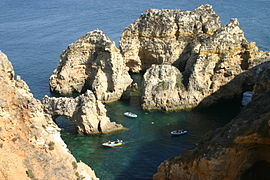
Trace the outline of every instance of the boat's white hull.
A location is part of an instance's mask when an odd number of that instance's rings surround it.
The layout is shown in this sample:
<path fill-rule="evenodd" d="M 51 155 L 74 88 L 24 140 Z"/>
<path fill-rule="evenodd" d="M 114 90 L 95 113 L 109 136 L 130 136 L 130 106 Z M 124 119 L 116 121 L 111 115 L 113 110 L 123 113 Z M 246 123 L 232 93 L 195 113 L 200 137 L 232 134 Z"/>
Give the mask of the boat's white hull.
<path fill-rule="evenodd" d="M 108 143 L 110 142 L 107 142 L 102 144 L 104 147 L 115 147 L 123 145 L 123 143 L 121 142 L 116 143 L 114 142 Z"/>
<path fill-rule="evenodd" d="M 183 131 L 179 132 L 175 131 L 173 131 L 172 130 L 171 135 L 176 136 L 183 135 L 187 133 L 187 131 Z"/>
<path fill-rule="evenodd" d="M 137 115 L 129 112 L 125 112 L 124 115 L 128 117 L 136 118 L 137 116 Z"/>

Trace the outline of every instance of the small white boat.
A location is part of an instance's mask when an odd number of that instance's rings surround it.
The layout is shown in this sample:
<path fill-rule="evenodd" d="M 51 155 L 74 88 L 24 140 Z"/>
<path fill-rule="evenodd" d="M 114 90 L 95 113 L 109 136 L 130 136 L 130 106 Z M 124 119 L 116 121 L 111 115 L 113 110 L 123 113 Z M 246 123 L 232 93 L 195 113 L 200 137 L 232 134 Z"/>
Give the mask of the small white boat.
<path fill-rule="evenodd" d="M 171 135 L 178 136 L 178 135 L 182 135 L 187 133 L 187 130 L 186 130 L 180 129 L 182 130 L 175 130 L 171 132 Z"/>
<path fill-rule="evenodd" d="M 138 116 L 136 114 L 129 112 L 125 112 L 124 115 L 128 117 L 136 118 Z"/>
<path fill-rule="evenodd" d="M 104 147 L 115 147 L 123 145 L 123 141 L 121 140 L 116 139 L 118 140 L 114 141 L 109 141 L 102 144 Z"/>

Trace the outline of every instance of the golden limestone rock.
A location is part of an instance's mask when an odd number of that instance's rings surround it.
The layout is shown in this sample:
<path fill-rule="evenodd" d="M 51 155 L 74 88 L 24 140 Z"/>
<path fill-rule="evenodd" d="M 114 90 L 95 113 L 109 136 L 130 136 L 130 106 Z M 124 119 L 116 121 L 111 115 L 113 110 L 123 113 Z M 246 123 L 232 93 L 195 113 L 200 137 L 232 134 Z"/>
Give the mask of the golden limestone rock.
<path fill-rule="evenodd" d="M 210 97 L 208 102 L 206 98 L 218 92 L 222 86 L 228 84 L 237 76 L 261 63 L 268 61 L 270 56 L 269 52 L 260 51 L 254 42 L 249 42 L 244 38 L 244 33 L 240 27 L 237 19 L 231 19 L 230 23 L 224 26 L 219 24 L 219 18 L 213 11 L 209 5 L 204 5 L 199 7 L 194 11 L 162 10 L 150 10 L 146 12 L 133 24 L 123 32 L 123 36 L 121 42 L 126 47 L 130 47 L 130 51 L 122 47 L 123 54 L 127 63 L 131 71 L 147 70 L 144 78 L 142 90 L 143 97 L 142 106 L 144 110 L 176 110 L 196 107 L 199 104 L 208 106 L 216 102 L 221 98 L 228 99 L 234 96 L 239 96 L 242 92 L 244 88 L 240 87 L 238 89 L 228 88 L 221 93 L 214 99 Z M 194 24 L 196 20 L 190 21 L 190 18 L 199 17 L 198 19 L 203 21 L 204 26 L 196 25 L 201 28 L 194 34 L 187 39 L 183 38 L 175 39 L 175 37 L 160 35 L 161 33 L 169 34 L 173 32 L 177 34 L 173 29 L 175 20 L 175 12 L 183 14 L 188 17 L 176 16 L 181 19 L 182 26 L 174 26 L 182 29 L 184 28 L 194 32 Z M 155 87 L 155 82 L 161 80 L 157 74 L 166 74 L 164 67 L 173 66 L 177 68 L 170 67 L 174 76 L 181 76 L 179 84 L 182 84 L 181 89 L 176 86 L 168 88 L 164 85 L 164 89 Z M 162 82 L 171 81 L 171 76 L 164 76 Z M 139 66 L 129 66 L 129 61 L 136 61 Z M 138 52 L 147 51 L 147 53 L 135 53 L 136 49 L 131 45 L 136 43 Z M 167 17 L 171 17 L 174 21 L 168 21 L 168 25 L 164 22 Z M 203 26 L 212 27 L 211 31 L 207 28 L 210 31 L 204 31 Z M 145 39 L 146 35 L 140 36 L 140 33 L 154 36 Z M 138 36 L 128 32 L 140 32 Z M 173 38 L 174 42 L 169 41 L 165 42 L 169 38 Z M 161 20 L 156 22 L 152 18 Z M 181 43 L 186 45 L 180 48 Z M 237 86 L 237 84 L 231 84 L 231 86 Z M 201 14 L 196 13 L 199 9 Z M 140 40 L 134 40 L 135 37 Z M 176 51 L 171 50 L 180 49 Z M 125 35 L 126 32 L 129 36 Z M 200 103 L 204 100 L 203 104 Z M 178 68 L 179 72 L 176 72 Z"/>
<path fill-rule="evenodd" d="M 270 179 L 269 169 L 270 171 L 270 128 L 269 123 L 270 115 L 269 111 L 270 105 L 270 63 L 268 62 L 258 67 L 256 71 L 250 70 L 251 72 L 250 76 L 254 78 L 255 83 L 254 94 L 251 101 L 247 106 L 243 108 L 239 115 L 226 125 L 210 133 L 205 137 L 201 141 L 195 148 L 182 152 L 180 156 L 167 160 L 160 165 L 157 172 L 154 176 L 154 180 L 162 180 L 166 179 L 177 180 L 190 180 L 205 179 L 209 180 L 222 179 L 240 179 L 244 180 L 249 179 Z"/>
<path fill-rule="evenodd" d="M 29 91 L 28 87 L 24 81 L 17 78 L 15 81 L 13 68 L 6 55 L 0 52 L 0 121 L 0 179 L 16 180 L 20 179 L 21 180 L 38 179 L 43 180 L 63 180 L 70 179 L 75 180 L 79 179 L 92 180 L 98 180 L 91 168 L 81 162 L 77 163 L 75 159 L 70 153 L 60 136 L 60 130 L 50 117 L 44 112 L 43 107 L 39 100 L 35 99 Z"/>
<path fill-rule="evenodd" d="M 96 98 L 92 91 L 88 90 L 85 93 L 75 98 L 69 97 L 51 97 L 45 96 L 43 100 L 44 109 L 46 113 L 47 113 L 53 117 L 61 116 L 65 116 L 73 122 L 76 127 L 78 134 L 89 134 L 106 133 L 123 129 L 125 128 L 121 125 L 111 121 L 106 115 L 106 110 L 104 105 L 98 100 Z"/>
<path fill-rule="evenodd" d="M 70 95 L 73 93 L 83 93 L 88 89 L 93 91 L 97 98 L 103 102 L 110 102 L 118 100 L 121 96 L 124 90 L 131 84 L 132 80 L 128 73 L 128 69 L 125 64 L 119 49 L 115 45 L 115 43 L 108 38 L 101 30 L 96 30 L 88 33 L 75 42 L 68 46 L 68 48 L 60 55 L 60 63 L 57 69 L 56 68 L 50 78 L 50 83 L 51 91 L 56 92 L 62 95 Z"/>
<path fill-rule="evenodd" d="M 145 12 L 132 24 L 123 31 L 120 43 L 121 49 L 125 62 L 132 72 L 138 72 L 142 70 L 145 70 L 153 64 L 164 64 L 162 63 L 178 65 L 181 63 L 181 54 L 183 54 L 189 49 L 190 43 L 201 37 L 207 37 L 214 32 L 220 27 L 219 17 L 212 9 L 211 5 L 201 5 L 193 11 L 170 10 L 166 9 L 161 10 L 155 9 L 150 9 Z"/>

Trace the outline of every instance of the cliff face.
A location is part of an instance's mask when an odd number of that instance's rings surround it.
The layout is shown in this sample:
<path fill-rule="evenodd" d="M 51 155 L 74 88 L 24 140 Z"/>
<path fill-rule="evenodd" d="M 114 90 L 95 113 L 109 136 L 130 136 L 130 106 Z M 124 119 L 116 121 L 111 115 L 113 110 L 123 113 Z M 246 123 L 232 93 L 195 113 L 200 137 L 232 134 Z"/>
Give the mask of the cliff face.
<path fill-rule="evenodd" d="M 65 144 L 60 136 L 60 130 L 50 117 L 45 114 L 41 103 L 34 98 L 25 82 L 19 79 L 14 80 L 14 73 L 12 65 L 4 54 L 0 52 L 0 121 L 0 179 L 14 180 L 21 179 L 40 179 L 44 180 L 53 179 L 84 179 L 93 180 L 97 179 L 94 172 L 86 165 L 83 162 L 77 163 L 74 157 L 69 152 Z"/>
<path fill-rule="evenodd" d="M 157 109 L 170 110 L 176 108 L 184 108 L 182 107 L 177 107 L 181 104 L 179 102 L 183 96 L 183 93 L 186 93 L 185 87 L 182 83 L 182 75 L 179 70 L 175 67 L 170 65 L 152 65 L 152 67 L 148 69 L 144 75 L 143 88 L 144 89 L 142 97 L 143 97 L 142 101 L 143 101 L 142 107 L 145 109 Z"/>
<path fill-rule="evenodd" d="M 240 114 L 224 127 L 213 132 L 203 139 L 196 148 L 182 153 L 182 155 L 168 160 L 162 163 L 159 167 L 157 172 L 154 177 L 155 180 L 162 179 L 168 179 L 172 180 L 177 179 L 191 179 L 189 180 L 205 179 L 209 180 L 216 179 L 270 179 L 269 167 L 270 165 L 270 156 L 269 152 L 270 148 L 270 115 L 269 111 L 270 105 L 270 84 L 269 80 L 270 76 L 270 63 L 261 68 L 261 71 L 257 77 L 255 86 L 254 95 L 250 104 L 243 109 Z"/>
<path fill-rule="evenodd" d="M 123 129 L 123 126 L 114 122 L 110 122 L 110 119 L 106 115 L 106 110 L 104 105 L 98 100 L 96 100 L 95 96 L 92 91 L 88 90 L 87 89 L 86 93 L 75 98 L 62 97 L 58 97 L 60 98 L 44 96 L 43 103 L 45 112 L 49 114 L 53 117 L 58 116 L 64 116 L 70 119 L 75 125 L 77 129 L 78 134 L 88 134 L 105 133 L 118 130 Z"/>
<path fill-rule="evenodd" d="M 115 45 L 115 43 L 108 38 L 102 31 L 96 30 L 88 33 L 72 44 L 61 54 L 60 58 L 61 58 L 59 66 L 54 71 L 50 78 L 50 86 L 52 91 L 64 95 L 69 95 L 75 92 L 81 93 L 87 89 L 92 90 L 98 99 L 104 102 L 109 102 L 118 100 L 121 96 L 124 90 L 131 84 L 132 80 L 128 73 L 128 69 L 125 64 L 119 50 Z"/>
<path fill-rule="evenodd" d="M 222 26 L 217 23 L 219 18 L 212 10 L 210 6 L 205 5 L 197 8 L 194 12 L 171 10 L 164 10 L 157 14 L 147 13 L 143 14 L 141 18 L 129 27 L 131 28 L 136 27 L 136 23 L 141 22 L 143 17 L 147 17 L 144 24 L 138 27 L 145 26 L 149 35 L 148 39 L 158 39 L 162 41 L 167 38 L 154 35 L 160 30 L 155 23 L 150 19 L 155 18 L 165 20 L 164 16 L 172 17 L 175 12 L 189 15 L 185 18 L 177 16 L 181 21 L 184 27 L 191 32 L 195 25 L 190 22 L 187 17 L 198 17 L 207 16 L 208 21 L 204 20 L 204 25 L 208 27 L 213 27 L 213 29 L 206 32 L 197 30 L 190 37 L 185 49 L 178 52 L 169 53 L 167 59 L 173 60 L 172 62 L 166 61 L 158 61 L 157 55 L 151 55 L 156 61 L 152 61 L 149 57 L 145 58 L 139 57 L 148 62 L 139 63 L 142 70 L 149 67 L 152 64 L 162 64 L 159 66 L 155 66 L 155 70 L 151 67 L 146 72 L 147 76 L 144 77 L 144 84 L 142 89 L 143 93 L 143 102 L 142 107 L 147 110 L 157 109 L 170 110 L 190 108 L 195 107 L 204 100 L 204 105 L 211 105 L 214 101 L 207 102 L 205 98 L 219 91 L 221 87 L 227 84 L 237 76 L 242 73 L 263 62 L 268 61 L 270 53 L 260 51 L 254 42 L 249 42 L 245 39 L 244 34 L 239 25 L 239 23 L 236 19 L 232 19 L 228 25 Z M 164 67 L 170 64 L 177 67 L 182 75 L 182 83 L 184 88 L 172 87 L 168 89 L 155 88 L 154 80 L 150 79 L 149 73 L 162 74 Z M 234 89 L 228 89 L 228 91 L 223 90 L 223 98 L 230 98 L 234 96 L 239 96 L 242 92 L 238 90 L 234 92 Z M 143 40 L 149 42 L 141 37 L 139 42 L 141 51 L 150 48 L 156 51 L 156 47 L 159 47 L 159 43 L 152 42 L 153 47 L 149 45 L 145 46 L 141 46 Z M 138 43 L 133 39 L 128 39 L 133 42 L 129 44 L 127 40 L 123 37 L 121 41 L 123 45 L 127 41 L 126 46 L 130 46 L 133 51 L 132 43 Z M 176 47 L 175 43 L 167 42 L 163 43 L 171 47 Z M 162 102 L 155 96 L 161 93 L 164 100 Z M 187 43 L 181 38 L 176 41 L 178 43 Z M 170 81 L 171 77 L 167 76 L 162 81 Z M 131 52 L 123 50 L 124 56 Z M 167 50 L 167 47 L 161 47 L 162 52 Z M 173 61 L 175 53 L 179 59 Z M 199 9 L 201 14 L 194 15 Z M 160 29 L 164 28 L 161 22 Z M 167 24 L 173 25 L 172 21 Z M 160 78 L 153 74 L 153 77 Z M 133 34 L 127 37 L 133 37 Z M 193 23 L 197 23 L 194 19 Z M 203 26 L 195 26 L 203 28 Z M 136 65 L 135 69 L 138 69 Z"/>
<path fill-rule="evenodd" d="M 142 70 L 145 70 L 153 64 L 164 64 L 162 63 L 178 65 L 183 63 L 182 62 L 181 54 L 188 53 L 192 42 L 198 38 L 208 36 L 214 32 L 220 27 L 219 16 L 217 16 L 210 5 L 204 5 L 197 8 L 193 11 L 165 10 L 150 9 L 145 12 L 132 24 L 123 31 L 121 38 L 120 44 L 123 56 L 126 63 L 132 72 L 138 72 Z"/>

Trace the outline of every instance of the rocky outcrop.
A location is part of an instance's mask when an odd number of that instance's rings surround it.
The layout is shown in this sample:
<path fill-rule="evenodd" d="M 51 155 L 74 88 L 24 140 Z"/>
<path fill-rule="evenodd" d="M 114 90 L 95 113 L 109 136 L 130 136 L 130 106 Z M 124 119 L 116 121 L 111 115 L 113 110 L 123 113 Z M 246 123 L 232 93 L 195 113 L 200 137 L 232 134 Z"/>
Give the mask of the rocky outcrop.
<path fill-rule="evenodd" d="M 270 179 L 270 156 L 269 152 L 270 148 L 270 115 L 269 111 L 270 105 L 270 81 L 270 66 L 268 62 L 268 65 L 265 65 L 257 77 L 254 91 L 254 95 L 251 102 L 242 110 L 240 114 L 224 127 L 209 134 L 200 142 L 196 148 L 183 152 L 181 156 L 173 158 L 162 163 L 159 167 L 157 172 L 154 177 L 155 180 L 164 179 L 186 179 L 190 180 L 201 179 L 206 179 L 210 180 L 215 179 L 243 179 L 247 180 L 252 179 Z"/>
<path fill-rule="evenodd" d="M 132 24 L 123 31 L 120 43 L 121 49 L 125 62 L 132 72 L 138 72 L 142 70 L 145 70 L 153 64 L 172 64 L 177 65 L 183 64 L 186 55 L 189 54 L 191 49 L 193 49 L 193 42 L 200 38 L 207 37 L 215 32 L 221 26 L 218 15 L 213 11 L 211 5 L 201 5 L 193 11 L 170 10 L 166 9 L 161 10 L 155 9 L 150 9 L 145 12 Z"/>
<path fill-rule="evenodd" d="M 61 58 L 59 66 L 54 71 L 50 78 L 50 83 L 51 91 L 56 92 L 62 95 L 70 95 L 73 93 L 81 93 L 89 89 L 93 91 L 97 98 L 103 102 L 109 102 L 117 100 L 120 98 L 124 90 L 131 84 L 132 80 L 128 73 L 128 69 L 125 64 L 119 50 L 115 45 L 115 43 L 108 38 L 101 30 L 96 30 L 88 33 L 72 44 L 61 54 L 60 58 Z"/>
<path fill-rule="evenodd" d="M 143 88 L 144 89 L 143 93 L 143 103 L 142 105 L 143 109 L 157 109 L 168 110 L 185 108 L 189 105 L 180 103 L 182 97 L 187 96 L 182 93 L 186 93 L 186 89 L 182 82 L 182 75 L 179 70 L 175 67 L 170 65 L 152 65 L 152 67 L 148 69 L 144 75 Z M 186 107 L 178 107 L 183 105 Z"/>
<path fill-rule="evenodd" d="M 207 36 L 201 36 L 193 39 L 190 45 L 189 51 L 182 53 L 179 64 L 173 64 L 180 70 L 183 77 L 182 83 L 185 88 L 178 88 L 159 90 L 155 89 L 155 84 L 150 84 L 157 80 L 151 79 L 149 75 L 144 77 L 143 96 L 143 102 L 142 107 L 147 110 L 156 109 L 162 109 L 169 110 L 190 108 L 195 107 L 204 99 L 204 105 L 208 106 L 217 101 L 211 101 L 207 102 L 205 98 L 219 91 L 221 87 L 227 84 L 238 75 L 259 64 L 268 60 L 270 56 L 270 52 L 263 52 L 258 50 L 258 48 L 254 42 L 249 42 L 245 39 L 244 34 L 239 25 L 238 21 L 235 19 L 231 19 L 231 21 L 228 25 L 219 27 L 213 32 Z M 239 92 L 234 92 L 234 89 L 228 89 L 228 91 L 223 91 L 222 98 L 230 98 L 234 95 L 239 95 Z M 147 75 L 152 72 L 158 74 L 163 73 L 163 67 L 168 65 L 162 65 L 153 67 L 160 67 L 153 70 L 146 70 Z M 163 93 L 163 101 L 161 101 L 154 95 Z M 169 79 L 164 81 L 170 81 L 170 77 L 164 77 Z M 153 74 L 152 77 L 159 77 Z"/>
<path fill-rule="evenodd" d="M 95 96 L 92 91 L 88 90 L 87 89 L 86 93 L 75 98 L 62 97 L 58 97 L 60 98 L 44 96 L 43 103 L 45 112 L 53 117 L 61 116 L 65 116 L 73 122 L 76 127 L 78 134 L 87 134 L 106 133 L 123 129 L 125 128 L 121 125 L 111 121 L 106 115 L 106 110 L 104 105 L 98 100 L 96 100 Z"/>
<path fill-rule="evenodd" d="M 45 114 L 41 103 L 34 98 L 25 82 L 19 79 L 14 80 L 14 73 L 13 68 L 6 55 L 0 52 L 0 121 L 0 179 L 14 180 L 19 179 L 23 180 L 34 179 L 47 180 L 58 179 L 62 180 L 67 179 L 82 179 L 93 180 L 97 179 L 94 172 L 89 167 L 83 163 L 77 163 L 75 159 L 70 153 L 60 136 L 60 130 L 50 117 Z"/>

